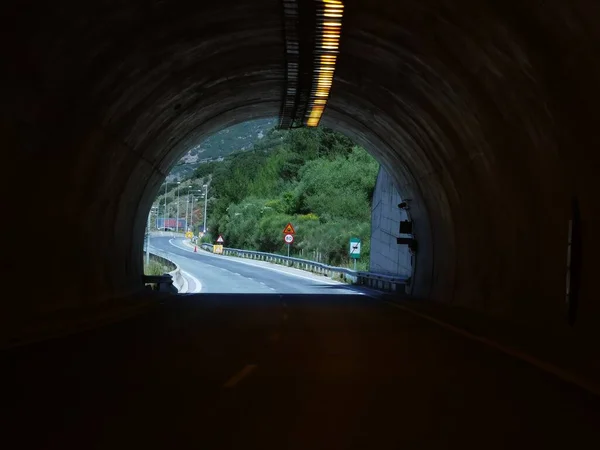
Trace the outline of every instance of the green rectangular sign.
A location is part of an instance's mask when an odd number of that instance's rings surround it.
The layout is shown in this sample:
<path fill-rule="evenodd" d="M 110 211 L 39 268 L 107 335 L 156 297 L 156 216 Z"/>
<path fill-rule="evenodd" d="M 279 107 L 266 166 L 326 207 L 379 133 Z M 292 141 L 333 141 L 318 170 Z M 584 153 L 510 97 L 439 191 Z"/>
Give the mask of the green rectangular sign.
<path fill-rule="evenodd" d="M 350 239 L 349 252 L 349 256 L 352 258 L 356 259 L 360 258 L 361 244 L 361 240 L 357 238 L 352 238 Z"/>

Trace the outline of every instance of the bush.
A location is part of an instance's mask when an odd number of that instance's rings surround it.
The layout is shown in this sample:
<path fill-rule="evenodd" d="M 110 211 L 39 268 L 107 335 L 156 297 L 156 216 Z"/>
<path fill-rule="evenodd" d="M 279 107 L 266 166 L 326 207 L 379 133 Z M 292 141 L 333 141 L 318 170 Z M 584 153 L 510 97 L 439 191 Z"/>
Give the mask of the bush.
<path fill-rule="evenodd" d="M 149 264 L 144 263 L 144 274 L 153 276 L 162 275 L 169 272 L 168 268 L 167 268 L 157 261 L 151 260 L 150 259 Z"/>
<path fill-rule="evenodd" d="M 353 263 L 348 256 L 348 243 L 351 236 L 362 239 L 361 265 L 368 261 L 370 248 L 371 203 L 379 165 L 364 149 L 356 146 L 346 137 L 325 128 L 284 131 L 273 130 L 249 151 L 233 154 L 221 163 L 201 164 L 194 176 L 211 177 L 208 223 L 212 236 L 203 238 L 203 242 L 214 242 L 215 237 L 222 234 L 228 247 L 287 254 L 282 231 L 289 221 L 296 227 L 296 233 L 292 253 L 300 251 L 306 258 L 317 252 L 323 256 L 322 260 L 327 263 L 352 267 Z"/>

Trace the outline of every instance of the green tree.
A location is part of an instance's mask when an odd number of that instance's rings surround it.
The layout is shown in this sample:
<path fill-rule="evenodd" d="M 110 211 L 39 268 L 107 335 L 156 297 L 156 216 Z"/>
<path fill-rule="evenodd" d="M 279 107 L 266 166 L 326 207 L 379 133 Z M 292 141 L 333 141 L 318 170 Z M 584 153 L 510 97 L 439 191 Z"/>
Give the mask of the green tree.
<path fill-rule="evenodd" d="M 272 130 L 249 151 L 232 154 L 223 161 L 203 164 L 196 169 L 194 176 L 210 182 L 211 199 L 209 203 L 208 224 L 212 239 L 220 233 L 224 236 L 227 246 L 269 252 L 286 253 L 282 230 L 289 221 L 297 228 L 292 252 L 301 253 L 307 259 L 319 254 L 326 263 L 340 265 L 352 265 L 348 255 L 348 243 L 351 236 L 362 239 L 362 261 L 368 261 L 370 245 L 371 202 L 379 165 L 364 149 L 356 146 L 346 137 L 326 128 L 306 129 L 286 131 Z"/>

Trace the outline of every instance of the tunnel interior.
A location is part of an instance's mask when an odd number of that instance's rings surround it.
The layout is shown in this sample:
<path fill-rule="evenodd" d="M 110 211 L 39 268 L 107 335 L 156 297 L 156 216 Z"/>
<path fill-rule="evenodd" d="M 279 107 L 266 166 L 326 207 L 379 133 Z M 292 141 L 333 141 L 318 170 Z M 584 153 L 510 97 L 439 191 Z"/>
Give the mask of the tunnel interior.
<path fill-rule="evenodd" d="M 576 333 L 597 335 L 600 307 L 592 282 L 598 267 L 594 250 L 600 247 L 597 232 L 598 145 L 597 118 L 600 32 L 594 21 L 600 11 L 597 2 L 582 0 L 570 2 L 417 1 L 347 0 L 339 57 L 331 96 L 321 124 L 342 132 L 373 154 L 392 176 L 402 197 L 408 199 L 419 245 L 412 295 L 558 331 L 568 326 L 568 304 L 577 304 Z M 2 5 L 5 22 L 2 134 L 5 173 L 19 167 L 6 178 L 26 196 L 44 191 L 47 201 L 21 214 L 21 223 L 40 224 L 45 237 L 44 256 L 52 258 L 40 282 L 30 283 L 30 257 L 16 240 L 8 241 L 11 283 L 27 288 L 28 295 L 1 305 L 6 323 L 22 324 L 34 316 L 110 301 L 137 294 L 141 290 L 143 233 L 151 203 L 169 170 L 190 145 L 218 130 L 249 119 L 276 116 L 280 110 L 285 77 L 281 3 L 276 0 L 238 0 L 224 4 L 186 1 L 52 2 L 9 0 Z M 570 220 L 583 250 L 573 255 L 570 297 L 566 305 L 567 242 Z M 18 197 L 10 196 L 8 209 L 20 211 Z M 23 169 L 31 183 L 22 183 Z M 573 200 L 578 206 L 574 223 Z"/>

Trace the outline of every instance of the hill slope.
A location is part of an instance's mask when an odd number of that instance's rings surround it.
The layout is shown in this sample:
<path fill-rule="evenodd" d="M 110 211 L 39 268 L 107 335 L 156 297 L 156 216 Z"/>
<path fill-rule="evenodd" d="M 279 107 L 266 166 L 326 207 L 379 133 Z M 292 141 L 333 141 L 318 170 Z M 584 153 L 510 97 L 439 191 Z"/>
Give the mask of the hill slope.
<path fill-rule="evenodd" d="M 373 157 L 346 137 L 326 128 L 271 132 L 250 151 L 233 154 L 223 161 L 200 166 L 194 175 L 198 180 L 210 177 L 210 195 L 208 211 L 208 229 L 210 233 L 204 240 L 210 243 L 221 234 L 229 247 L 287 254 L 287 247 L 283 241 L 282 229 L 290 221 L 296 229 L 295 241 L 290 250 L 292 255 L 336 265 L 353 266 L 347 252 L 349 239 L 359 237 L 362 241 L 362 254 L 358 265 L 361 270 L 367 270 L 370 248 L 371 204 L 379 165 Z"/>
<path fill-rule="evenodd" d="M 252 149 L 257 141 L 260 141 L 276 123 L 276 119 L 273 118 L 269 119 L 262 119 L 244 122 L 225 129 L 216 133 L 188 151 L 172 170 L 167 180 L 171 182 L 189 177 L 194 170 L 201 164 L 222 158 L 236 151 L 244 151 Z"/>

